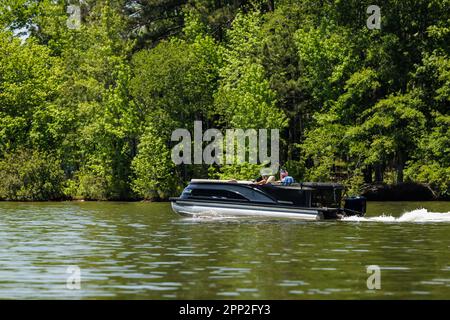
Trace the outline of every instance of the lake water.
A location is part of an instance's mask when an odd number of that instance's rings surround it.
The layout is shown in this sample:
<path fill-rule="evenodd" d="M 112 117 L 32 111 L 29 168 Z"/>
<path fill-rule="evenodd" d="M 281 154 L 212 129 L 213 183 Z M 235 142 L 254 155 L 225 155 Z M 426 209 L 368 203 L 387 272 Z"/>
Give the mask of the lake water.
<path fill-rule="evenodd" d="M 329 299 L 381 298 L 388 299 L 450 299 L 450 202 L 401 202 L 369 203 L 367 217 L 340 221 L 308 222 L 251 218 L 189 218 L 181 217 L 172 212 L 168 203 L 63 202 L 59 203 L 16 203 L 0 202 L 0 298 L 51 299 Z M 368 265 L 380 266 L 380 289 L 367 289 Z M 69 269 L 70 265 L 78 267 L 80 272 L 80 289 L 67 289 L 67 282 L 73 288 L 77 269 Z"/>

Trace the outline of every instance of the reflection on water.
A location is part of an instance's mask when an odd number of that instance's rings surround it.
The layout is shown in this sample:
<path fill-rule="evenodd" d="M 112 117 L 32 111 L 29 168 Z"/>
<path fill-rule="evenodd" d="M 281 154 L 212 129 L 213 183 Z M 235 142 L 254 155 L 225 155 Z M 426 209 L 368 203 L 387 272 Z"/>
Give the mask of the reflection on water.
<path fill-rule="evenodd" d="M 231 299 L 392 298 L 450 298 L 450 217 L 450 202 L 419 203 L 368 203 L 368 218 L 339 221 L 310 222 L 248 218 L 182 218 L 171 212 L 169 203 L 133 203 L 69 202 L 65 203 L 0 203 L 0 298 L 53 298 L 198 299 Z M 367 290 L 367 265 L 379 265 L 381 269 L 381 290 Z M 81 290 L 66 289 L 67 266 L 79 266 L 81 270 Z"/>

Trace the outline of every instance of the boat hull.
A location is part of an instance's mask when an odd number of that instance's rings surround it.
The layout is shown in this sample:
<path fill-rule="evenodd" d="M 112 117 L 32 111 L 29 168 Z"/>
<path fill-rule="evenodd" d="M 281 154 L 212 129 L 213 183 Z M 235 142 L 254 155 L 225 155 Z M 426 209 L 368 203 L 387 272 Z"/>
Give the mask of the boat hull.
<path fill-rule="evenodd" d="M 197 216 L 219 215 L 230 216 L 244 216 L 281 218 L 285 218 L 307 220 L 322 220 L 324 217 L 320 210 L 305 208 L 295 208 L 277 207 L 262 205 L 250 205 L 238 203 L 225 203 L 203 202 L 188 200 L 176 200 L 171 203 L 173 210 L 177 213 L 182 215 Z"/>

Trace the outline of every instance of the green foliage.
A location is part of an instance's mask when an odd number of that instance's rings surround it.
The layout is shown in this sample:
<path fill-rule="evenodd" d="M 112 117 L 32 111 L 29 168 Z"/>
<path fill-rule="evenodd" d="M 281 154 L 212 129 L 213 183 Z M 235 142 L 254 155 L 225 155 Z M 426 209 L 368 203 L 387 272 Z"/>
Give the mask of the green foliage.
<path fill-rule="evenodd" d="M 212 38 L 207 37 L 197 37 L 192 44 L 182 40 L 174 39 L 170 41 L 163 41 L 151 50 L 144 50 L 135 54 L 133 58 L 133 71 L 134 75 L 131 81 L 131 92 L 137 102 L 141 116 L 158 126 L 158 129 L 170 134 L 179 121 L 189 122 L 202 116 L 206 119 L 212 105 L 212 94 L 215 90 L 218 71 L 221 61 L 221 51 L 216 46 Z"/>
<path fill-rule="evenodd" d="M 44 30 L 52 40 L 52 47 L 60 57 L 63 70 L 63 82 L 60 87 L 60 94 L 53 102 L 59 106 L 57 126 L 62 133 L 60 151 L 63 155 L 65 170 L 80 184 L 75 196 L 90 199 L 123 199 L 131 196 L 129 182 L 130 166 L 140 126 L 138 113 L 134 103 L 130 98 L 129 89 L 130 70 L 128 59 L 133 43 L 122 35 L 125 22 L 116 9 L 106 3 L 101 3 L 92 6 L 80 30 L 67 29 L 65 20 L 49 23 Z M 59 7 L 55 4 L 52 8 L 56 11 Z"/>
<path fill-rule="evenodd" d="M 289 175 L 293 177 L 295 181 L 299 182 L 304 181 L 305 181 L 306 172 L 306 168 L 304 164 L 304 161 L 300 160 L 289 160 L 287 161 L 286 161 L 283 167 L 288 171 Z"/>
<path fill-rule="evenodd" d="M 90 168 L 85 167 L 82 171 L 77 172 L 76 177 L 76 182 L 75 182 L 77 186 L 75 190 L 66 190 L 69 191 L 75 191 L 75 194 L 71 194 L 72 198 L 77 198 L 89 200 L 106 200 L 111 199 L 111 182 L 112 178 L 102 167 L 98 166 L 93 166 Z"/>
<path fill-rule="evenodd" d="M 434 110 L 444 113 L 448 111 L 448 104 L 450 100 L 450 60 L 446 53 L 441 53 L 437 50 L 430 54 L 426 53 L 421 65 L 416 70 L 414 76 L 414 84 L 421 88 L 423 96 L 427 100 L 428 104 L 426 110 L 431 117 L 431 112 Z"/>
<path fill-rule="evenodd" d="M 346 129 L 342 124 L 338 123 L 336 115 L 331 114 L 316 115 L 316 120 L 319 124 L 313 129 L 309 130 L 306 134 L 305 139 L 301 147 L 304 154 L 304 159 L 310 159 L 313 163 L 312 168 L 307 168 L 305 176 L 305 180 L 318 181 L 328 181 L 333 178 L 333 168 L 340 155 L 344 153 L 345 147 L 345 142 L 344 137 Z"/>
<path fill-rule="evenodd" d="M 262 66 L 257 64 L 251 64 L 242 67 L 239 79 L 234 79 L 233 75 L 228 79 L 224 80 L 216 96 L 216 105 L 221 111 L 229 126 L 235 128 L 283 128 L 287 123 L 284 113 L 276 107 L 275 93 L 270 89 L 268 81 L 265 79 Z"/>
<path fill-rule="evenodd" d="M 133 0 L 122 1 L 124 10 L 128 21 L 130 36 L 137 39 L 139 49 L 150 45 L 154 42 L 167 37 L 181 33 L 183 22 L 182 7 L 186 4 L 187 0 L 168 1 L 166 0 L 139 1 Z"/>
<path fill-rule="evenodd" d="M 132 182 L 132 188 L 139 196 L 145 199 L 165 199 L 170 196 L 174 195 L 177 190 L 177 178 L 174 169 L 174 165 L 170 157 L 170 151 L 161 137 L 154 129 L 148 128 L 142 137 L 138 149 L 138 153 L 132 162 L 132 168 L 134 175 Z"/>
<path fill-rule="evenodd" d="M 363 123 L 359 126 L 354 127 L 349 130 L 347 134 L 350 141 L 350 154 L 357 154 L 362 155 L 366 164 L 374 164 L 389 160 L 403 153 L 406 154 L 412 151 L 425 125 L 425 119 L 423 114 L 418 110 L 421 103 L 420 100 L 412 95 L 392 95 L 385 99 L 381 100 L 372 108 L 365 111 L 362 115 Z"/>
<path fill-rule="evenodd" d="M 345 28 L 326 25 L 322 25 L 317 28 L 312 27 L 305 29 L 300 29 L 296 32 L 295 37 L 303 73 L 302 81 L 305 81 L 305 86 L 312 96 L 313 102 L 319 106 L 326 106 L 330 100 L 336 100 L 341 92 L 343 84 L 351 72 L 359 62 L 358 57 L 354 52 L 354 42 L 352 41 L 350 31 Z"/>
<path fill-rule="evenodd" d="M 0 129 L 1 199 L 57 199 L 67 197 L 97 200 L 146 198 L 159 199 L 175 193 L 184 180 L 209 176 L 224 179 L 252 179 L 258 176 L 260 165 L 243 164 L 208 167 L 204 165 L 174 166 L 170 159 L 171 133 L 176 128 L 192 129 L 194 120 L 201 120 L 204 128 L 281 129 L 281 162 L 297 180 L 340 181 L 347 185 L 350 193 L 357 193 L 362 184 L 377 180 L 392 183 L 405 180 L 429 184 L 439 197 L 449 196 L 449 143 L 450 62 L 449 1 L 418 0 L 413 3 L 397 0 L 379 3 L 382 8 L 381 30 L 368 30 L 366 9 L 370 1 L 259 0 L 191 1 L 133 1 L 88 0 L 81 3 L 82 22 L 79 29 L 67 28 L 67 1 L 0 1 Z M 22 159 L 27 165 L 20 169 L 13 159 Z"/>
<path fill-rule="evenodd" d="M 411 180 L 423 183 L 428 184 L 436 194 L 436 196 L 449 199 L 450 195 L 450 166 L 445 167 L 441 166 L 437 161 L 423 163 L 419 162 L 411 162 L 405 171 L 405 176 Z"/>
<path fill-rule="evenodd" d="M 335 111 L 340 117 L 342 122 L 349 124 L 354 124 L 358 122 L 359 115 L 371 107 L 375 97 L 377 89 L 380 87 L 380 83 L 377 79 L 376 71 L 370 68 L 364 68 L 353 73 L 345 83 L 344 87 L 344 91 L 335 102 L 333 107 Z"/>
<path fill-rule="evenodd" d="M 52 200 L 59 200 L 63 198 L 64 173 L 61 168 L 61 162 L 54 156 L 48 153 L 40 152 L 36 150 L 32 151 L 24 149 L 20 149 L 10 153 L 6 153 L 0 161 L 0 199 L 5 200 L 31 201 Z"/>
<path fill-rule="evenodd" d="M 355 169 L 357 170 L 352 171 L 348 178 L 342 181 L 346 189 L 346 196 L 357 196 L 361 194 L 362 188 L 364 184 L 364 180 L 363 175 L 360 169 Z"/>
<path fill-rule="evenodd" d="M 263 166 L 261 165 L 244 162 L 245 163 L 230 165 L 224 165 L 219 168 L 211 167 L 209 169 L 209 178 L 214 179 L 229 180 L 227 179 L 240 180 L 253 180 L 259 176 L 260 176 L 260 171 Z"/>
<path fill-rule="evenodd" d="M 246 15 L 238 14 L 234 20 L 232 29 L 228 33 L 229 42 L 224 54 L 225 63 L 220 73 L 221 79 L 220 86 L 215 96 L 216 107 L 222 116 L 224 121 L 229 127 L 240 128 L 274 128 L 281 129 L 287 125 L 287 119 L 283 112 L 276 105 L 276 93 L 271 89 L 259 56 L 261 49 L 261 14 L 256 11 Z"/>
<path fill-rule="evenodd" d="M 443 115 L 439 113 L 434 113 L 434 120 L 436 125 L 431 132 L 423 134 L 418 144 L 418 149 L 411 159 L 408 163 L 405 173 L 406 178 L 412 181 L 417 181 L 429 184 L 438 196 L 446 197 L 450 196 L 450 115 Z"/>
<path fill-rule="evenodd" d="M 44 133 L 49 130 L 47 122 L 52 116 L 53 107 L 50 102 L 56 93 L 60 73 L 57 67 L 57 60 L 50 56 L 50 52 L 47 47 L 39 44 L 35 40 L 31 39 L 22 44 L 20 40 L 14 37 L 8 32 L 0 31 L 0 153 L 21 146 L 31 147 L 33 144 L 42 145 L 51 141 L 52 131 Z"/>

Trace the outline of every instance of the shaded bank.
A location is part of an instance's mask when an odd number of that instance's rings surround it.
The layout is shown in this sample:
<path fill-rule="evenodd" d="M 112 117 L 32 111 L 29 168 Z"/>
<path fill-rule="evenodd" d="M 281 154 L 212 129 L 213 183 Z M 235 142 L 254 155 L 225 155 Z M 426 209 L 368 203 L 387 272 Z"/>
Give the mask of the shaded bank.
<path fill-rule="evenodd" d="M 407 182 L 409 183 L 389 184 L 368 184 L 363 186 L 362 195 L 366 197 L 370 201 L 417 201 L 450 200 L 448 197 L 443 196 L 439 196 L 426 184 L 413 183 Z"/>
<path fill-rule="evenodd" d="M 450 201 L 450 198 L 445 196 L 439 196 L 428 186 L 429 185 L 409 182 L 408 183 L 394 184 L 365 184 L 362 188 L 360 194 L 368 199 L 368 201 L 432 201 Z M 161 198 L 147 199 L 140 197 L 126 197 L 114 199 L 73 198 L 66 196 L 56 197 L 45 199 L 10 199 L 0 198 L 0 201 L 11 202 L 62 202 L 66 201 L 73 202 L 132 202 L 153 203 L 168 202 L 168 197 Z"/>

